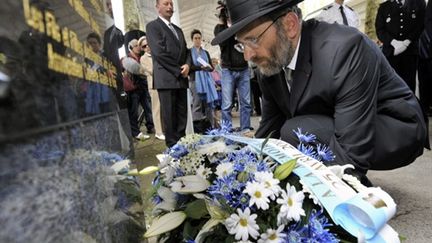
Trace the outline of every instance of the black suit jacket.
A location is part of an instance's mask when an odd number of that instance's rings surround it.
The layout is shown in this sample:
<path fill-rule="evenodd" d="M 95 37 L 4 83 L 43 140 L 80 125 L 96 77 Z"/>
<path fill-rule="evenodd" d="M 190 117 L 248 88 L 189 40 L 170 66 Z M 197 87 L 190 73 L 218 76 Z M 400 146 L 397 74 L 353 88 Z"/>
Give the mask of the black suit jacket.
<path fill-rule="evenodd" d="M 286 120 L 296 116 L 309 115 L 323 115 L 334 119 L 334 135 L 331 139 L 329 146 L 337 156 L 337 160 L 343 163 L 352 163 L 366 166 L 371 162 L 384 159 L 391 163 L 393 159 L 406 158 L 408 153 L 411 159 L 422 153 L 427 134 L 422 112 L 416 98 L 404 82 L 391 67 L 375 43 L 355 29 L 336 24 L 331 24 L 310 20 L 303 24 L 300 44 L 296 68 L 293 74 L 292 92 L 289 94 L 283 73 L 268 77 L 262 77 L 260 81 L 263 95 L 263 111 L 260 126 L 256 133 L 256 137 L 265 137 L 275 130 L 273 137 L 280 137 L 279 131 Z M 387 151 L 374 151 L 375 143 L 385 143 Z M 376 137 L 377 129 L 385 129 L 388 136 Z"/>
<path fill-rule="evenodd" d="M 383 52 L 385 56 L 390 57 L 394 56 L 394 47 L 390 44 L 393 39 L 402 41 L 408 38 L 411 42 L 404 54 L 413 55 L 417 55 L 418 51 L 418 40 L 424 25 L 425 7 L 424 5 L 414 6 L 407 5 L 401 8 L 396 2 L 396 0 L 388 0 L 380 5 L 377 14 L 375 24 L 377 36 L 383 44 Z"/>
<path fill-rule="evenodd" d="M 148 43 L 151 49 L 153 61 L 153 71 L 154 89 L 184 89 L 188 88 L 188 79 L 181 76 L 181 66 L 184 64 L 191 64 L 187 54 L 187 47 L 183 32 L 180 28 L 173 24 L 179 38 L 178 39 L 165 23 L 158 17 L 157 19 L 150 22 L 146 25 Z"/>

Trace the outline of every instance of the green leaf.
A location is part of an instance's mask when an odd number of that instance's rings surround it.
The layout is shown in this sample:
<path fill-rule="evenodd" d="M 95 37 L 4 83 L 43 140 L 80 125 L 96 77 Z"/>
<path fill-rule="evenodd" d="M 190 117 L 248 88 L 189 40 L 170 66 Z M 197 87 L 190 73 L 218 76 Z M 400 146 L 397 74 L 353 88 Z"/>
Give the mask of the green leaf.
<path fill-rule="evenodd" d="M 212 231 L 213 228 L 220 223 L 224 222 L 223 221 L 223 220 L 214 219 L 210 219 L 210 220 L 206 222 L 206 223 L 199 232 L 196 238 L 195 237 L 195 242 L 200 243 L 202 243 L 204 239 L 206 234 Z"/>
<path fill-rule="evenodd" d="M 190 218 L 196 219 L 200 219 L 204 216 L 209 214 L 209 213 L 206 206 L 205 201 L 200 199 L 201 200 L 196 200 L 188 204 L 185 210 L 186 215 Z"/>
<path fill-rule="evenodd" d="M 275 171 L 274 172 L 274 178 L 275 178 L 281 181 L 288 177 L 291 173 L 295 167 L 297 160 L 298 159 L 294 159 L 287 161 L 287 162 L 276 167 Z"/>
<path fill-rule="evenodd" d="M 230 214 L 231 213 L 227 212 L 220 207 L 216 205 L 210 201 L 205 201 L 207 209 L 211 217 L 211 218 L 215 219 L 224 220 L 230 216 Z"/>
<path fill-rule="evenodd" d="M 270 133 L 265 139 L 261 146 L 261 149 L 260 154 L 263 154 L 263 150 L 265 146 L 275 131 L 271 131 Z"/>

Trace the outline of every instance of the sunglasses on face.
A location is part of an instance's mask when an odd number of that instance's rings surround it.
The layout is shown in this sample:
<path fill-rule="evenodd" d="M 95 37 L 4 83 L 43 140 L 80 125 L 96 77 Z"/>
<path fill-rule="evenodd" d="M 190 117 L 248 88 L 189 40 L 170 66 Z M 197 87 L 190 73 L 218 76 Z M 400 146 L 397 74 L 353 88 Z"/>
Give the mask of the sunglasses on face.
<path fill-rule="evenodd" d="M 147 45 L 142 45 L 141 48 L 143 48 L 143 49 L 147 47 Z"/>

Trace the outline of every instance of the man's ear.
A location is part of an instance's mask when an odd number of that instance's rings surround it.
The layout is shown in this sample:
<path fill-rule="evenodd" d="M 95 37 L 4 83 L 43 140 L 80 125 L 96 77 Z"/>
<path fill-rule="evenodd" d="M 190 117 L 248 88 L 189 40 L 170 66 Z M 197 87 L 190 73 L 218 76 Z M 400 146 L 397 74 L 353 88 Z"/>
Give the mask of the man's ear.
<path fill-rule="evenodd" d="M 288 37 L 291 39 L 295 38 L 298 34 L 300 26 L 299 27 L 300 23 L 298 16 L 293 12 L 289 12 L 283 17 L 284 29 Z"/>

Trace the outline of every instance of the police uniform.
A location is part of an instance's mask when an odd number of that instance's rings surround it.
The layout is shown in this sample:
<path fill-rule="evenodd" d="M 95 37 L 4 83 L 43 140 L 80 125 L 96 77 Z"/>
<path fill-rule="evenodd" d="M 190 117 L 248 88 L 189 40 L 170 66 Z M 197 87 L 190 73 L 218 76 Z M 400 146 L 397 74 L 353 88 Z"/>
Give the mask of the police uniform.
<path fill-rule="evenodd" d="M 320 14 L 316 17 L 317 20 L 324 21 L 330 23 L 335 23 L 344 24 L 344 19 L 340 8 L 342 7 L 344 13 L 346 17 L 347 25 L 352 27 L 359 28 L 359 20 L 358 16 L 354 11 L 353 9 L 345 5 L 338 5 L 340 4 L 334 2 L 333 4 L 323 9 Z"/>
<path fill-rule="evenodd" d="M 416 9 L 408 8 L 406 3 L 401 2 L 397 0 L 388 0 L 380 5 L 377 14 L 375 25 L 378 38 L 383 44 L 382 51 L 387 58 L 391 65 L 395 70 L 405 81 L 413 92 L 415 91 L 416 69 L 418 54 L 418 40 L 424 25 L 424 15 L 425 11 L 424 7 Z M 395 46 L 391 41 L 404 41 L 405 42 L 406 49 L 399 54 L 398 54 Z"/>

